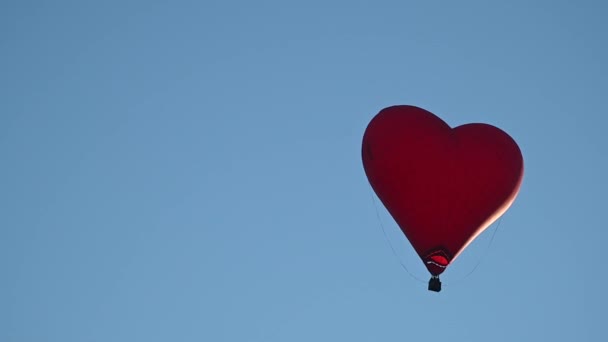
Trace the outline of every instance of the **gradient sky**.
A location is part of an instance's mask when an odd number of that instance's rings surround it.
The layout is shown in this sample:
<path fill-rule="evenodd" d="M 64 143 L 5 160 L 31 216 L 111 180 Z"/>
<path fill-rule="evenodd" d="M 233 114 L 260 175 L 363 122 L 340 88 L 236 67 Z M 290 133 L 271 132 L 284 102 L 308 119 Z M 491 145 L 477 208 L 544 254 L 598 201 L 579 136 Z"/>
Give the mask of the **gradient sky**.
<path fill-rule="evenodd" d="M 272 1 L 19 1 L 3 0 L 0 9 L 0 342 L 234 341 L 238 342 L 357 341 L 603 341 L 607 296 L 601 289 L 608 280 L 602 258 L 606 239 L 607 147 L 605 132 L 608 86 L 608 3 L 597 1 L 348 1 L 344 0 Z M 361 164 L 360 145 L 365 126 L 381 108 L 396 104 L 413 104 L 432 111 L 453 126 L 471 122 L 491 123 L 508 132 L 520 145 L 525 159 L 525 176 L 519 197 L 503 218 L 490 245 L 495 225 L 470 246 L 442 277 L 444 288 L 440 293 L 426 291 L 427 272 L 384 208 L 375 203 Z M 413 279 L 399 266 L 401 261 L 417 279 Z"/>

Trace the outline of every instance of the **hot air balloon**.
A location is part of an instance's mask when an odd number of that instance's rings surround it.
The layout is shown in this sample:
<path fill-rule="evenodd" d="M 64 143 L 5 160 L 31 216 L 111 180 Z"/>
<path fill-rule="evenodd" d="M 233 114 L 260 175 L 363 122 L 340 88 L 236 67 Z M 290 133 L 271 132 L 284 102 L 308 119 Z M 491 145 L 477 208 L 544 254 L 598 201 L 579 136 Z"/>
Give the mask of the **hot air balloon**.
<path fill-rule="evenodd" d="M 440 118 L 427 110 L 411 105 L 397 105 L 382 109 L 368 124 L 362 139 L 362 160 L 365 173 L 373 190 L 411 244 L 431 275 L 428 289 L 437 292 L 441 290 L 440 275 L 476 237 L 507 211 L 517 196 L 523 179 L 523 157 L 520 149 L 514 140 L 501 129 L 485 123 L 471 123 L 452 128 Z"/>

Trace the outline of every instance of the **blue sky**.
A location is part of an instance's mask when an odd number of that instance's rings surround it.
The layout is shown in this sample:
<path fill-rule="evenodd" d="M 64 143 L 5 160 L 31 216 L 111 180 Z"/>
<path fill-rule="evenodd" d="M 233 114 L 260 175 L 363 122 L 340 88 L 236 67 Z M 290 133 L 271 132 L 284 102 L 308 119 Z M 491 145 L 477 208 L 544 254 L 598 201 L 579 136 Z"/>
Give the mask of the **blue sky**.
<path fill-rule="evenodd" d="M 601 340 L 607 296 L 600 288 L 607 281 L 603 261 L 607 181 L 606 96 L 608 89 L 607 5 L 599 1 L 219 1 L 2 1 L 0 14 L 0 342 L 157 341 L 413 341 L 428 339 L 460 341 Z M 491 123 L 507 131 L 521 146 L 526 170 L 519 198 L 503 218 L 491 244 L 492 227 L 470 246 L 442 277 L 444 291 L 433 294 L 401 268 L 400 261 L 418 278 L 428 280 L 426 270 L 384 209 L 376 207 L 360 161 L 360 143 L 366 125 L 381 108 L 396 104 L 414 104 L 436 113 L 452 126 L 473 122 Z M 381 223 L 398 255 L 394 255 L 380 228 Z"/>

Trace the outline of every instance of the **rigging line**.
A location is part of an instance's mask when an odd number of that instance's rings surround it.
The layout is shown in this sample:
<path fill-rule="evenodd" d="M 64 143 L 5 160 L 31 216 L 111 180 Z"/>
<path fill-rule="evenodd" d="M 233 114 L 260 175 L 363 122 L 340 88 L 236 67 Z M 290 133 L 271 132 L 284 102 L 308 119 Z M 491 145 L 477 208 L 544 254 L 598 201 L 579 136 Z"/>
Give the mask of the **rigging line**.
<path fill-rule="evenodd" d="M 489 251 L 494 239 L 502 221 L 502 216 L 498 221 L 497 225 L 492 235 L 489 243 L 481 257 L 475 266 L 463 279 L 465 279 L 475 271 L 485 257 Z"/>
<path fill-rule="evenodd" d="M 392 252 L 397 259 L 404 270 L 408 273 L 410 277 L 417 281 L 423 283 L 427 283 L 414 275 L 413 275 L 400 259 L 396 251 L 390 241 L 387 234 L 379 214 L 378 206 L 375 199 L 373 192 L 371 194 L 375 209 L 377 218 L 379 222 L 380 227 L 384 236 L 392 251 Z"/>
<path fill-rule="evenodd" d="M 489 242 L 485 250 L 480 257 L 473 269 L 462 278 L 455 282 L 457 283 L 469 277 L 478 267 L 489 251 L 494 239 L 497 232 L 500 227 L 503 218 L 502 215 L 499 219 L 493 232 Z M 455 283 L 454 282 L 451 282 L 447 285 L 451 285 Z"/>

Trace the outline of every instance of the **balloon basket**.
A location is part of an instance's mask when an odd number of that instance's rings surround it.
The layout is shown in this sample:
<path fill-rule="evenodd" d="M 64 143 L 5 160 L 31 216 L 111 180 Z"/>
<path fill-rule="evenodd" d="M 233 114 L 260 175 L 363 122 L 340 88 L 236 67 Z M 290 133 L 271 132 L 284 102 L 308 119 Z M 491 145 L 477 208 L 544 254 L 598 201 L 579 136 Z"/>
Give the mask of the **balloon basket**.
<path fill-rule="evenodd" d="M 429 279 L 428 290 L 431 291 L 436 292 L 440 292 L 441 290 L 441 284 L 440 280 L 438 276 L 432 276 L 430 280 Z"/>

